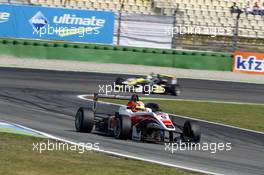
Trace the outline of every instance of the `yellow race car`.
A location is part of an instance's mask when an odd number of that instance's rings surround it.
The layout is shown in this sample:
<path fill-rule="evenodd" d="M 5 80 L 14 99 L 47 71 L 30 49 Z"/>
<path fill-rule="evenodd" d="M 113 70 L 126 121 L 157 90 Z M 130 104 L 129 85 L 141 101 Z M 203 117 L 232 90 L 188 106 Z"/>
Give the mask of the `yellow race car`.
<path fill-rule="evenodd" d="M 123 78 L 118 77 L 115 81 L 114 86 L 114 88 L 121 91 L 132 92 L 136 92 L 148 94 L 152 93 L 155 94 L 169 94 L 177 96 L 180 95 L 181 89 L 180 91 L 180 86 L 177 79 L 175 75 L 155 74 L 154 75 L 153 73 L 149 75 L 144 77 L 133 77 L 125 79 Z"/>

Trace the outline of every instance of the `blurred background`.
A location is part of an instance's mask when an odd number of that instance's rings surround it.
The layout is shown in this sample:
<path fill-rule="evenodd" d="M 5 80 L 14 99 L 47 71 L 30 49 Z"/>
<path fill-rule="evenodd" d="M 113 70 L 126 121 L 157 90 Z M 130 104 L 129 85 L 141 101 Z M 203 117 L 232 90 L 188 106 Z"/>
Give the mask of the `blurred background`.
<path fill-rule="evenodd" d="M 212 51 L 231 52 L 235 50 L 252 51 L 262 51 L 264 48 L 264 15 L 264 3 L 259 0 L 254 1 L 236 0 L 235 2 L 222 0 L 0 0 L 0 3 L 21 4 L 28 4 L 36 6 L 63 7 L 68 8 L 107 11 L 112 11 L 116 13 L 115 27 L 114 44 L 133 46 L 139 46 L 159 48 L 169 48 Z"/>

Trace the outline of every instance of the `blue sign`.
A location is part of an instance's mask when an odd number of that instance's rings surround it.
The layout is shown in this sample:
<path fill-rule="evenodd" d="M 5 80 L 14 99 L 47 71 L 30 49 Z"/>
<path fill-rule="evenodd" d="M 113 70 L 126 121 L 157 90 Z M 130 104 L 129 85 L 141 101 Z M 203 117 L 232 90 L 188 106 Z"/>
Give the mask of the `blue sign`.
<path fill-rule="evenodd" d="M 80 10 L 57 8 L 52 8 L 36 6 L 28 6 L 10 5 L 6 5 L 2 4 L 0 7 L 0 37 L 10 37 L 21 38 L 38 39 L 57 40 L 61 40 L 81 42 L 86 42 L 101 43 L 112 44 L 113 40 L 114 24 L 114 13 L 110 12 L 95 11 L 85 10 Z"/>

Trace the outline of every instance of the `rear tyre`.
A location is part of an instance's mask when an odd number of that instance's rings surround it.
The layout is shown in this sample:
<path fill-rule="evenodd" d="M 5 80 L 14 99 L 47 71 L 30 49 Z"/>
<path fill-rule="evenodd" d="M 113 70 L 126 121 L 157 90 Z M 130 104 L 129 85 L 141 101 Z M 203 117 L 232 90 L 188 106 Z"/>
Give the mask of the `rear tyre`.
<path fill-rule="evenodd" d="M 75 116 L 75 127 L 77 132 L 81 132 L 90 133 L 92 130 L 94 126 L 94 115 L 92 111 L 86 108 L 80 107 L 82 108 L 79 108 Z"/>
<path fill-rule="evenodd" d="M 179 85 L 173 85 L 171 88 L 171 94 L 175 96 L 179 96 L 181 92 L 180 87 Z"/>
<path fill-rule="evenodd" d="M 118 85 L 122 85 L 125 80 L 124 79 L 119 77 L 119 78 L 116 79 L 115 84 Z"/>
<path fill-rule="evenodd" d="M 150 108 L 152 111 L 153 112 L 161 111 L 161 110 L 158 104 L 154 103 L 146 103 L 145 106 L 146 108 Z"/>
<path fill-rule="evenodd" d="M 115 122 L 114 133 L 115 138 L 125 140 L 129 138 L 131 133 L 131 121 L 129 117 L 127 116 L 119 116 L 121 117 L 117 117 Z"/>
<path fill-rule="evenodd" d="M 201 135 L 200 126 L 195 122 L 190 121 L 186 121 L 184 124 L 183 131 L 183 137 L 185 141 L 197 143 L 200 142 Z"/>

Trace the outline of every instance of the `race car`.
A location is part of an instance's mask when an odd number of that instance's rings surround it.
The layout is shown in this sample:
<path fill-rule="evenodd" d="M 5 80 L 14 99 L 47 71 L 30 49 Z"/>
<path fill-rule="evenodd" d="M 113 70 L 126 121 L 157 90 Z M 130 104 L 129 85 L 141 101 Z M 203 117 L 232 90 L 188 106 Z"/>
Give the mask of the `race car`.
<path fill-rule="evenodd" d="M 177 76 L 172 75 L 158 74 L 153 74 L 153 73 L 148 76 L 144 77 L 133 77 L 126 79 L 120 78 L 120 77 L 115 80 L 115 86 L 114 88 L 118 90 L 124 90 L 124 89 L 130 92 L 152 93 L 155 94 L 170 94 L 176 96 L 180 95 L 181 89 L 180 91 L 180 86 L 176 77 Z"/>
<path fill-rule="evenodd" d="M 102 113 L 98 112 L 98 97 L 107 98 L 112 98 L 119 99 L 122 97 L 116 96 L 111 96 L 111 97 L 102 95 L 94 94 L 93 103 L 93 108 L 80 107 L 77 112 L 75 116 L 75 125 L 76 131 L 81 132 L 85 132 L 89 133 L 94 131 L 106 134 L 114 137 L 117 139 L 122 139 L 124 140 L 129 139 L 139 141 L 164 142 L 176 142 L 180 140 L 183 142 L 194 143 L 199 143 L 201 135 L 200 127 L 196 122 L 190 121 L 186 121 L 183 126 L 179 125 L 173 121 L 167 113 L 161 112 L 158 104 L 153 103 L 149 103 L 145 104 L 145 109 L 140 111 L 135 112 L 128 106 L 124 105 L 120 106 L 118 110 L 113 113 L 106 111 Z M 137 103 L 139 101 L 139 97 L 135 94 L 130 97 L 124 97 L 121 99 L 129 99 L 129 102 L 133 102 Z"/>

